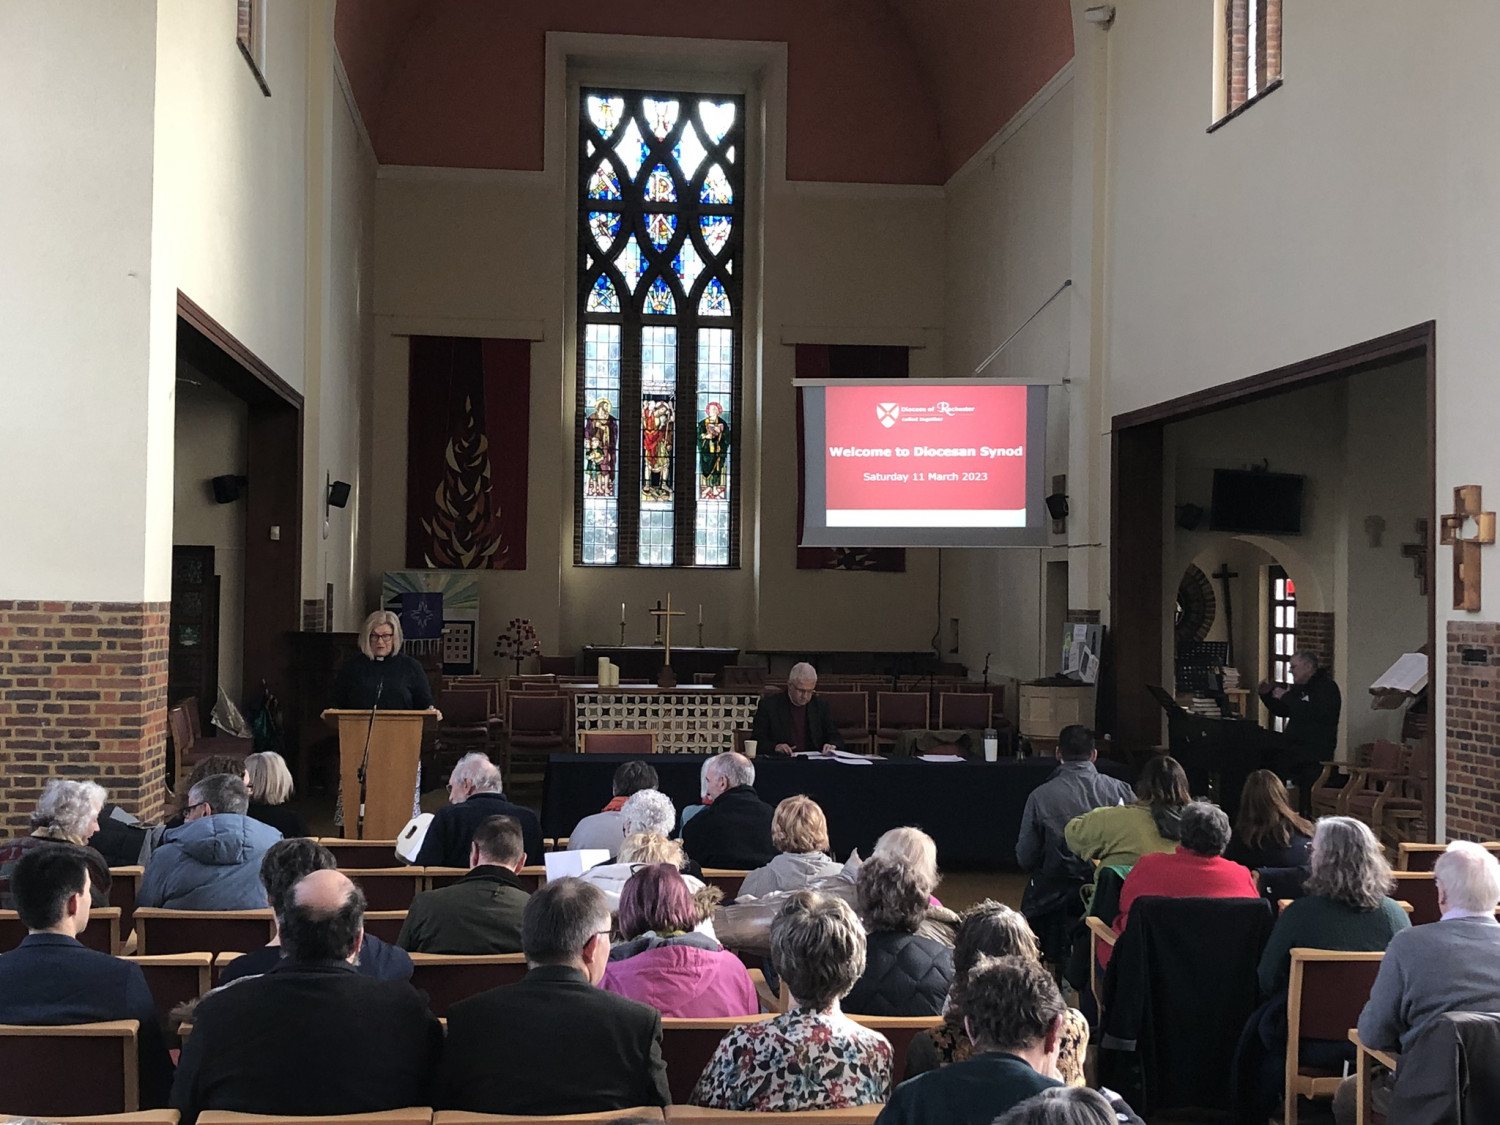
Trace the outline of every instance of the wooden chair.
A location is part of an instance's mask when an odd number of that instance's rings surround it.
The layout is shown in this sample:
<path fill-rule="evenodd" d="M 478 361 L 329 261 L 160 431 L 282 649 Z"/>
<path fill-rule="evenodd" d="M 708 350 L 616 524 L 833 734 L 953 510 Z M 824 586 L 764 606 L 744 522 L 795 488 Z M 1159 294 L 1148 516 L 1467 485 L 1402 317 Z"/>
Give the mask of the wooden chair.
<path fill-rule="evenodd" d="M 872 740 L 869 722 L 868 695 L 862 690 L 855 687 L 844 690 L 820 691 L 821 696 L 827 701 L 830 715 L 841 736 L 849 747 L 859 747 L 868 751 Z"/>
<path fill-rule="evenodd" d="M 268 943 L 274 935 L 274 919 L 270 909 L 234 911 L 186 911 L 142 907 L 135 911 L 135 925 L 138 956 L 205 951 L 214 954 L 225 951 L 250 952 Z"/>
<path fill-rule="evenodd" d="M 139 1023 L 134 1019 L 60 1026 L 26 1026 L 0 1025 L 0 1097 L 6 1114 L 45 1119 L 67 1115 L 133 1112 L 139 1109 L 138 1042 Z"/>
<path fill-rule="evenodd" d="M 121 911 L 118 907 L 92 908 L 88 925 L 78 937 L 79 942 L 88 948 L 113 955 L 121 952 L 122 944 L 120 922 Z M 15 911 L 0 910 L 0 954 L 17 948 L 27 935 L 28 931 Z"/>
<path fill-rule="evenodd" d="M 492 695 L 488 686 L 444 689 L 439 695 L 437 706 L 444 716 L 437 726 L 433 741 L 434 767 L 440 776 L 445 776 L 464 754 L 474 751 L 489 754 L 495 742 L 492 721 L 498 717 L 492 706 Z"/>
<path fill-rule="evenodd" d="M 930 727 L 930 699 L 927 694 L 915 692 L 878 692 L 876 696 L 876 726 L 874 741 L 876 752 L 884 744 L 894 745 L 901 732 L 908 730 L 924 730 Z"/>
<path fill-rule="evenodd" d="M 404 910 L 384 911 L 373 911 L 367 910 L 364 915 L 364 930 L 389 944 L 396 944 L 408 912 Z"/>
<path fill-rule="evenodd" d="M 426 878 L 426 889 L 435 889 L 450 885 L 469 873 L 469 868 L 434 867 L 423 868 Z M 532 893 L 546 881 L 545 867 L 540 865 L 524 866 L 517 872 L 517 876 L 526 892 Z M 564 837 L 556 842 L 560 848 L 565 847 L 568 838 Z"/>
<path fill-rule="evenodd" d="M 1398 844 L 1398 854 L 1396 870 L 1415 872 L 1433 870 L 1437 859 L 1447 850 L 1447 845 L 1403 841 Z M 1487 841 L 1480 845 L 1490 852 L 1500 855 L 1500 841 Z"/>
<path fill-rule="evenodd" d="M 697 1082 L 725 1034 L 733 1028 L 743 1024 L 771 1018 L 770 1013 L 761 1015 L 705 1019 L 663 1018 L 662 1055 L 666 1063 L 673 1104 L 686 1104 Z"/>
<path fill-rule="evenodd" d="M 1379 1064 L 1394 1072 L 1398 1068 L 1399 1054 L 1371 1048 L 1362 1043 L 1356 1028 L 1350 1028 L 1347 1033 L 1349 1040 L 1356 1048 L 1356 1125 L 1385 1125 L 1385 1116 L 1374 1111 L 1371 1098 L 1375 1064 Z"/>
<path fill-rule="evenodd" d="M 893 1083 L 901 1080 L 895 1076 L 905 1075 L 907 1053 L 911 1043 L 917 1034 L 934 1030 L 942 1024 L 942 1016 L 895 1017 L 871 1016 L 849 1013 L 850 1018 L 864 1027 L 882 1034 L 891 1043 L 893 1054 Z"/>
<path fill-rule="evenodd" d="M 389 868 L 395 865 L 395 840 L 325 838 L 318 838 L 318 843 L 333 853 L 338 867 L 347 874 L 352 869 Z"/>
<path fill-rule="evenodd" d="M 603 1125 L 622 1120 L 661 1122 L 664 1118 L 662 1108 L 653 1106 L 628 1108 L 594 1113 L 544 1116 L 532 1115 L 503 1115 L 441 1109 L 434 1114 L 433 1125 L 549 1125 L 567 1123 Z"/>
<path fill-rule="evenodd" d="M 774 1113 L 775 1125 L 839 1125 L 871 1125 L 884 1107 L 884 1103 L 864 1106 L 825 1110 L 805 1110 Z M 713 1109 L 682 1105 L 667 1107 L 667 1122 L 683 1125 L 730 1125 L 735 1122 L 751 1123 L 764 1120 L 771 1115 L 767 1113 Z"/>
<path fill-rule="evenodd" d="M 993 695 L 986 693 L 960 692 L 941 692 L 939 696 L 939 727 L 946 730 L 963 729 L 984 729 L 993 726 Z"/>
<path fill-rule="evenodd" d="M 573 656 L 552 656 L 544 655 L 539 658 L 539 670 L 541 674 L 559 676 L 573 676 L 577 671 L 577 658 Z"/>
<path fill-rule="evenodd" d="M 703 882 L 719 887 L 724 892 L 725 901 L 733 900 L 738 894 L 745 877 L 749 874 L 749 870 L 705 868 L 702 871 Z"/>
<path fill-rule="evenodd" d="M 579 733 L 579 752 L 584 754 L 597 753 L 630 754 L 654 754 L 658 753 L 656 731 L 588 730 Z"/>
<path fill-rule="evenodd" d="M 213 987 L 212 971 L 214 956 L 206 951 L 152 956 L 133 955 L 120 958 L 140 966 L 164 1026 L 170 1028 L 171 1011 L 180 1004 L 199 998 Z"/>
<path fill-rule="evenodd" d="M 1386 818 L 1389 811 L 1394 821 L 1396 813 L 1412 814 L 1411 819 L 1421 814 L 1421 800 L 1407 789 L 1408 785 L 1415 786 L 1419 780 L 1408 772 L 1409 754 L 1401 744 L 1379 739 L 1372 747 L 1368 766 L 1355 769 L 1342 799 L 1341 814 L 1357 818 L 1368 824 L 1379 840 L 1387 830 Z"/>
<path fill-rule="evenodd" d="M 433 1109 L 426 1107 L 411 1107 L 402 1109 L 344 1115 L 304 1116 L 277 1114 L 264 1115 L 220 1110 L 206 1110 L 201 1112 L 197 1119 L 200 1125 L 346 1125 L 432 1125 Z"/>
<path fill-rule="evenodd" d="M 414 968 L 411 984 L 428 995 L 430 1010 L 439 1017 L 446 1017 L 453 1004 L 496 987 L 515 983 L 525 976 L 527 969 L 525 957 L 522 953 L 475 956 L 410 953 Z"/>
<path fill-rule="evenodd" d="M 1432 871 L 1421 872 L 1397 871 L 1392 873 L 1396 888 L 1391 892 L 1391 897 L 1410 903 L 1412 907 L 1410 917 L 1413 925 L 1420 925 L 1440 920 L 1441 914 L 1437 901 L 1437 890 Z"/>
<path fill-rule="evenodd" d="M 346 872 L 349 878 L 360 886 L 365 893 L 367 910 L 384 911 L 406 911 L 415 895 L 426 888 L 425 868 L 416 867 L 388 867 L 356 869 Z"/>
<path fill-rule="evenodd" d="M 571 748 L 568 737 L 569 725 L 569 697 L 517 692 L 507 697 L 506 731 L 502 763 L 504 781 L 507 787 L 515 787 L 524 779 L 529 783 L 539 784 L 544 774 L 547 757 L 551 754 L 565 752 Z"/>
<path fill-rule="evenodd" d="M 243 953 L 236 951 L 225 951 L 214 956 L 212 966 L 212 983 L 216 987 L 221 983 L 223 972 L 233 961 L 243 956 Z"/>
<path fill-rule="evenodd" d="M 1383 952 L 1356 952 L 1295 948 L 1291 950 L 1291 962 L 1288 992 L 1288 1034 L 1283 1121 L 1287 1125 L 1298 1125 L 1298 1097 L 1332 1098 L 1342 1080 L 1342 1073 L 1303 1066 L 1300 1061 L 1301 1039 L 1339 1040 L 1357 1023 L 1383 959 Z"/>
<path fill-rule="evenodd" d="M 120 927 L 122 936 L 131 933 L 136 894 L 144 872 L 142 864 L 110 868 L 111 884 L 109 895 L 109 905 L 121 911 Z"/>

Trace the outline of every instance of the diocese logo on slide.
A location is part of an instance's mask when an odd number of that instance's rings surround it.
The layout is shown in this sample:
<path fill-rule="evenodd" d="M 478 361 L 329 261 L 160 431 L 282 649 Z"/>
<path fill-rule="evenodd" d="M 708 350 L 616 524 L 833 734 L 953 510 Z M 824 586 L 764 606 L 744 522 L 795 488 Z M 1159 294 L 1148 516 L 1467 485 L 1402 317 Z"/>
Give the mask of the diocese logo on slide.
<path fill-rule="evenodd" d="M 890 428 L 896 424 L 900 409 L 899 405 L 895 403 L 879 403 L 876 409 L 877 417 L 881 425 L 886 428 Z"/>

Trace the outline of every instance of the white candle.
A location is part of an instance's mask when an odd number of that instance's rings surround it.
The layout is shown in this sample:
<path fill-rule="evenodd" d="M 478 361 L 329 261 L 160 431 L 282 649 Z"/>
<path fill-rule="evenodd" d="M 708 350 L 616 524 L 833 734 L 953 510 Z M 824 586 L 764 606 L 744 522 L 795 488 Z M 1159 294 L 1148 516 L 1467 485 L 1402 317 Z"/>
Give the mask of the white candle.
<path fill-rule="evenodd" d="M 626 603 L 622 600 L 620 611 L 620 623 L 622 626 L 626 624 Z"/>
<path fill-rule="evenodd" d="M 609 668 L 610 662 L 607 657 L 599 657 L 596 679 L 598 687 L 605 687 L 609 686 Z"/>
<path fill-rule="evenodd" d="M 703 607 L 701 603 L 698 606 L 698 625 L 702 625 L 704 623 L 703 618 Z"/>

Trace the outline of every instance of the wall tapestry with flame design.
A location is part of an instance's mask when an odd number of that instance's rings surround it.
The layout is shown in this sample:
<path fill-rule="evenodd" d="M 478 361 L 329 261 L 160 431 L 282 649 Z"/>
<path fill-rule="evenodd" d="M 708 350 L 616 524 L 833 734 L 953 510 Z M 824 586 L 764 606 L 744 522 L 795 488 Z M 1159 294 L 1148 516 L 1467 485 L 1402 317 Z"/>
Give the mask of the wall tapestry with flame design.
<path fill-rule="evenodd" d="M 409 375 L 406 566 L 413 569 L 526 569 L 530 340 L 413 336 L 409 338 Z"/>

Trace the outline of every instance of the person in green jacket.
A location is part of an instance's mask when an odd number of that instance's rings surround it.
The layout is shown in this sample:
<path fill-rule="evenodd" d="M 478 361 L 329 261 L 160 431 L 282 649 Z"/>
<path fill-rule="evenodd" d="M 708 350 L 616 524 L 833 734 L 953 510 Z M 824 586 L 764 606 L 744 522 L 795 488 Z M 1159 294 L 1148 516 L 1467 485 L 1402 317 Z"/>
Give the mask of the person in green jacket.
<path fill-rule="evenodd" d="M 423 892 L 413 899 L 397 943 L 408 952 L 475 955 L 521 952 L 521 921 L 529 896 L 517 874 L 526 857 L 523 831 L 518 821 L 510 816 L 494 815 L 483 821 L 475 832 L 470 851 L 470 871 L 451 885 Z"/>
<path fill-rule="evenodd" d="M 1174 852 L 1179 838 L 1181 809 L 1192 801 L 1185 773 L 1176 759 L 1162 755 L 1147 762 L 1136 785 L 1137 800 L 1132 804 L 1099 808 L 1075 817 L 1066 825 L 1064 836 L 1068 848 L 1081 859 L 1094 862 L 1101 868 L 1111 866 L 1130 867 L 1144 854 Z"/>

